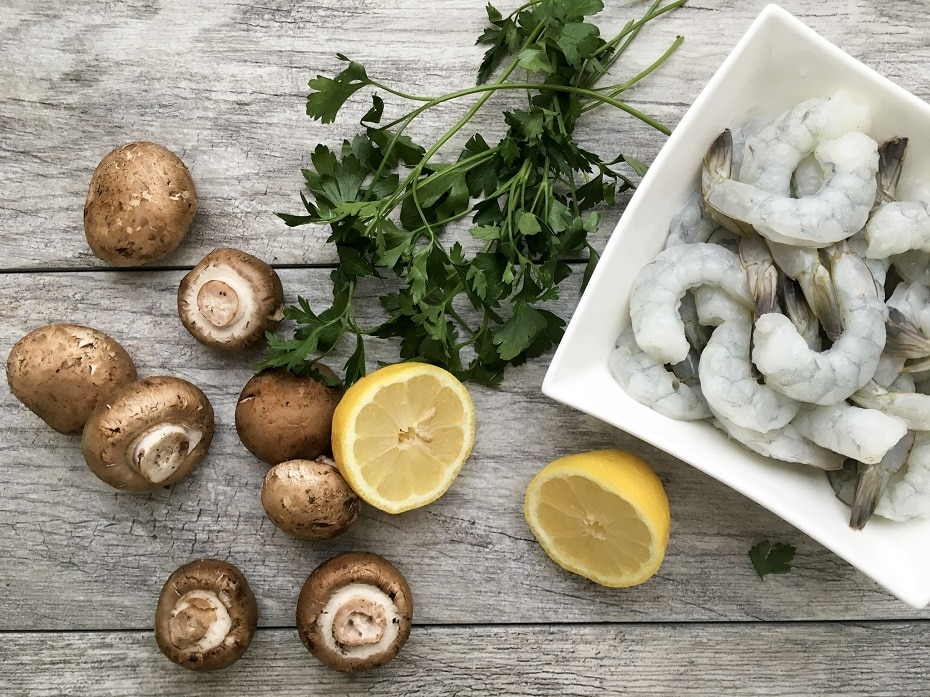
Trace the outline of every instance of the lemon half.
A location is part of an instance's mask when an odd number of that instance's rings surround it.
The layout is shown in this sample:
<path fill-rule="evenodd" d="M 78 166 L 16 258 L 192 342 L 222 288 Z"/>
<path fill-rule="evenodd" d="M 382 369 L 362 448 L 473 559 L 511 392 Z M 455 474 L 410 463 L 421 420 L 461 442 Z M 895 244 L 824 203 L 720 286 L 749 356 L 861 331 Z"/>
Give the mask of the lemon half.
<path fill-rule="evenodd" d="M 617 450 L 601 450 L 566 456 L 547 465 L 531 480 L 526 493 L 524 511 L 529 527 L 547 554 L 560 566 L 604 586 L 626 587 L 643 583 L 656 573 L 663 561 L 670 534 L 670 513 L 668 499 L 660 479 L 645 462 L 632 454 Z"/>
<path fill-rule="evenodd" d="M 420 507 L 433 501 L 447 491 L 471 452 L 475 434 L 475 409 L 467 389 L 457 378 L 444 369 L 424 363 L 408 362 L 384 367 L 369 374 L 350 386 L 338 404 L 333 417 L 332 446 L 334 459 L 343 476 L 356 493 L 370 505 L 390 513 L 398 513 Z"/>

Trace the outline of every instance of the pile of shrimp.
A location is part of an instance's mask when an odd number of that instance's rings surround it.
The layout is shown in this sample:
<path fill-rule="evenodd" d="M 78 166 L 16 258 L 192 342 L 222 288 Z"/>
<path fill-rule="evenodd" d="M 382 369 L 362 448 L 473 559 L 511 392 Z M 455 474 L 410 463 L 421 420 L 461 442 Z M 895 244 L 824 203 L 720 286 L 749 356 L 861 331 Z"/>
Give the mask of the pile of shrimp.
<path fill-rule="evenodd" d="M 609 360 L 611 372 L 631 396 L 671 419 L 708 420 L 753 451 L 777 460 L 806 464 L 825 470 L 838 497 L 850 507 L 850 527 L 861 530 L 873 515 L 898 521 L 930 515 L 930 202 L 896 200 L 908 139 L 899 137 L 880 144 L 870 137 L 871 109 L 842 90 L 828 97 L 806 100 L 769 122 L 754 121 L 720 134 L 704 157 L 701 184 L 672 221 L 664 250 L 635 276 L 630 303 L 631 326 L 620 334 Z"/>

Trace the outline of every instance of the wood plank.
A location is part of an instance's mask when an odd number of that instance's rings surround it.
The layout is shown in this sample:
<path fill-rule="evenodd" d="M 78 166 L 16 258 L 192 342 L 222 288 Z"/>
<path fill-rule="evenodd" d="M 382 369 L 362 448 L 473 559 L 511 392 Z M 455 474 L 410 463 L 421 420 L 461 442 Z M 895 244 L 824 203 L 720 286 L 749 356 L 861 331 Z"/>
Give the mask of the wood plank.
<path fill-rule="evenodd" d="M 292 629 L 260 630 L 245 656 L 229 669 L 211 674 L 194 674 L 169 663 L 159 652 L 149 632 L 83 633 L 6 633 L 0 645 L 6 693 L 31 697 L 92 694 L 98 697 L 149 694 L 201 697 L 270 694 L 282 697 L 321 694 L 336 696 L 469 694 L 523 696 L 549 695 L 706 696 L 729 694 L 792 697 L 800 695 L 891 697 L 926 694 L 926 682 L 930 675 L 925 658 L 926 622 L 890 623 L 736 624 L 540 626 L 500 627 L 414 627 L 410 640 L 395 660 L 380 669 L 347 676 L 322 666 L 306 652 Z"/>
<path fill-rule="evenodd" d="M 512 371 L 499 389 L 471 386 L 478 413 L 478 436 L 473 456 L 449 492 L 433 505 L 397 517 L 366 509 L 359 524 L 339 539 L 315 544 L 289 538 L 266 520 L 257 495 L 266 467 L 250 456 L 239 443 L 233 428 L 234 403 L 258 356 L 223 356 L 194 342 L 175 317 L 175 289 L 182 272 L 75 272 L 69 273 L 0 274 L 0 356 L 28 330 L 53 321 L 73 321 L 98 327 L 118 339 L 135 359 L 141 375 L 174 374 L 191 380 L 208 394 L 217 413 L 218 432 L 207 458 L 193 475 L 169 488 L 142 495 L 115 492 L 98 481 L 83 464 L 78 440 L 52 432 L 4 390 L 0 403 L 0 492 L 0 629 L 123 629 L 150 626 L 159 588 L 174 568 L 198 556 L 218 556 L 239 565 L 255 587 L 265 627 L 290 624 L 297 592 L 311 570 L 331 554 L 348 549 L 369 549 L 390 558 L 406 573 L 417 599 L 417 621 L 427 623 L 797 619 L 926 618 L 930 613 L 910 610 L 840 559 L 771 514 L 690 467 L 625 434 L 545 398 L 539 389 L 547 364 L 546 356 Z M 528 530 L 522 515 L 523 493 L 530 478 L 546 462 L 570 452 L 613 446 L 629 449 L 653 463 L 670 493 L 674 523 L 667 559 L 656 578 L 630 590 L 606 590 L 560 570 L 545 556 Z M 795 573 L 759 581 L 746 557 L 750 545 L 770 537 L 798 547 Z M 290 300 L 299 292 L 319 307 L 329 287 L 325 270 L 288 269 L 281 273 Z M 388 345 L 375 346 L 368 365 L 395 358 Z M 567 316 L 577 296 L 569 289 L 558 310 Z"/>
<path fill-rule="evenodd" d="M 367 96 L 334 126 L 322 126 L 305 117 L 303 106 L 308 78 L 338 71 L 337 50 L 363 62 L 377 78 L 417 93 L 436 94 L 471 85 L 482 50 L 473 43 L 486 22 L 479 2 L 444 0 L 441 11 L 425 13 L 417 0 L 294 3 L 277 0 L 254 6 L 248 3 L 169 0 L 156 4 L 109 5 L 97 12 L 64 0 L 42 3 L 12 0 L 0 20 L 0 128 L 0 239 L 4 239 L 3 268 L 70 268 L 103 266 L 88 250 L 82 232 L 82 207 L 92 169 L 107 151 L 125 141 L 150 138 L 173 149 L 190 165 L 200 192 L 201 212 L 189 239 L 163 263 L 188 267 L 217 246 L 237 246 L 280 264 L 331 262 L 334 257 L 320 229 L 287 229 L 273 214 L 299 209 L 300 168 L 317 142 L 335 144 L 353 132 Z M 618 74 L 618 80 L 658 57 L 677 32 L 687 39 L 668 65 L 628 93 L 630 101 L 672 127 L 767 1 L 744 2 L 694 2 L 645 30 Z M 843 48 L 922 97 L 930 96 L 925 29 L 907 0 L 813 6 L 801 0 L 780 3 Z M 659 134 L 615 112 L 597 112 L 580 134 L 587 147 L 608 154 L 624 151 L 649 163 L 664 140 Z M 413 129 L 414 135 L 435 138 L 462 112 L 462 104 L 451 104 L 426 115 Z M 641 2 L 611 2 L 598 20 L 607 32 L 641 10 Z M 483 132 L 500 134 L 499 116 L 493 115 L 475 122 Z M 603 239 L 619 217 L 620 208 L 605 213 Z"/>

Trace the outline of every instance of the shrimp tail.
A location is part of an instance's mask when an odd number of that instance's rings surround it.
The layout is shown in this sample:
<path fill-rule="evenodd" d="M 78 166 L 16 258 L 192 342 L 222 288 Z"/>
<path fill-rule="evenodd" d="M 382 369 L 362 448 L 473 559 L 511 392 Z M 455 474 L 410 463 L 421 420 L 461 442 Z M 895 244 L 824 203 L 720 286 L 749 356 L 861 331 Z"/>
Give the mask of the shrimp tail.
<path fill-rule="evenodd" d="M 897 187 L 901 176 L 909 138 L 903 137 L 893 137 L 881 145 L 878 150 L 879 156 L 879 167 L 877 177 L 877 188 L 876 207 L 882 203 L 895 200 Z"/>
<path fill-rule="evenodd" d="M 885 322 L 886 328 L 886 343 L 885 352 L 888 356 L 908 359 L 925 358 L 930 356 L 930 340 L 917 325 L 902 312 L 894 307 L 888 306 L 888 315 Z"/>
<path fill-rule="evenodd" d="M 728 230 L 742 236 L 753 232 L 752 227 L 747 223 L 735 219 L 721 212 L 708 202 L 708 198 L 715 184 L 732 178 L 733 170 L 733 137 L 730 129 L 725 129 L 714 141 L 703 157 L 702 182 L 702 197 L 706 215 Z"/>
<path fill-rule="evenodd" d="M 853 530 L 862 530 L 870 519 L 887 488 L 891 475 L 898 471 L 908 460 L 915 438 L 914 432 L 909 432 L 876 464 L 857 463 L 856 474 L 856 484 L 852 502 L 849 524 Z"/>
<path fill-rule="evenodd" d="M 825 266 L 816 266 L 809 278 L 809 302 L 814 313 L 820 321 L 828 338 L 833 342 L 842 334 L 843 328 L 838 300 L 832 278 Z"/>

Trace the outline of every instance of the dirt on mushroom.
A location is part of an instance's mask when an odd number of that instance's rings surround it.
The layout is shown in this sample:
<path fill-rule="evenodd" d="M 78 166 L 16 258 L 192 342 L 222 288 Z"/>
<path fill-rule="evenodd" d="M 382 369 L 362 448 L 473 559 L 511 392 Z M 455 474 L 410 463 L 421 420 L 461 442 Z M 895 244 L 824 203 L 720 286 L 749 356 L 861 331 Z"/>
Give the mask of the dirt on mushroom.
<path fill-rule="evenodd" d="M 260 460 L 271 465 L 294 459 L 314 459 L 330 450 L 333 413 L 343 394 L 341 386 L 330 387 L 310 375 L 297 375 L 285 369 L 263 370 L 250 379 L 241 392 L 235 410 L 236 430 L 243 445 Z M 325 365 L 317 364 L 320 372 L 335 376 Z"/>
<path fill-rule="evenodd" d="M 237 662 L 249 647 L 257 625 L 258 611 L 256 599 L 245 577 L 239 569 L 228 562 L 216 559 L 201 559 L 185 564 L 170 575 L 162 588 L 155 614 L 155 638 L 160 649 L 169 660 L 187 669 L 197 671 L 211 671 L 225 668 Z"/>
<path fill-rule="evenodd" d="M 95 409 L 85 426 L 82 438 L 82 448 L 86 464 L 99 479 L 116 488 L 129 491 L 145 491 L 177 482 L 192 471 L 206 454 L 214 435 L 214 413 L 208 398 L 198 387 L 183 379 L 169 376 L 153 376 L 128 384 Z"/>
<path fill-rule="evenodd" d="M 412 623 L 413 601 L 409 586 L 401 573 L 383 557 L 370 552 L 346 552 L 331 558 L 315 569 L 307 579 L 299 595 L 296 616 L 298 632 L 305 646 L 318 660 L 339 671 L 354 672 L 381 666 L 394 658 L 408 639 Z"/>
<path fill-rule="evenodd" d="M 278 528 L 300 539 L 311 540 L 329 539 L 344 533 L 357 521 L 360 507 L 360 499 L 344 479 L 333 461 L 324 454 L 313 460 L 290 460 L 274 466 L 265 475 L 261 491 L 261 503 L 268 517 Z"/>
<path fill-rule="evenodd" d="M 99 402 L 138 377 L 132 358 L 116 340 L 96 329 L 76 324 L 59 323 L 45 326 L 31 331 L 14 345 L 7 360 L 7 377 L 11 391 L 22 403 L 55 430 L 65 434 L 78 434 Z"/>
<path fill-rule="evenodd" d="M 283 317 L 284 297 L 283 288 L 279 277 L 272 267 L 256 257 L 236 249 L 220 248 L 207 255 L 184 277 L 179 285 L 177 299 L 179 315 L 186 329 L 201 343 L 222 350 L 240 350 L 254 346 L 264 340 L 265 332 L 274 331 Z"/>
<path fill-rule="evenodd" d="M 191 228 L 198 208 L 197 194 L 191 174 L 180 158 L 162 145 L 149 142 L 133 142 L 118 147 L 103 158 L 93 172 L 84 206 L 84 227 L 86 240 L 96 256 L 115 266 L 134 266 L 161 259 L 176 249 Z"/>

